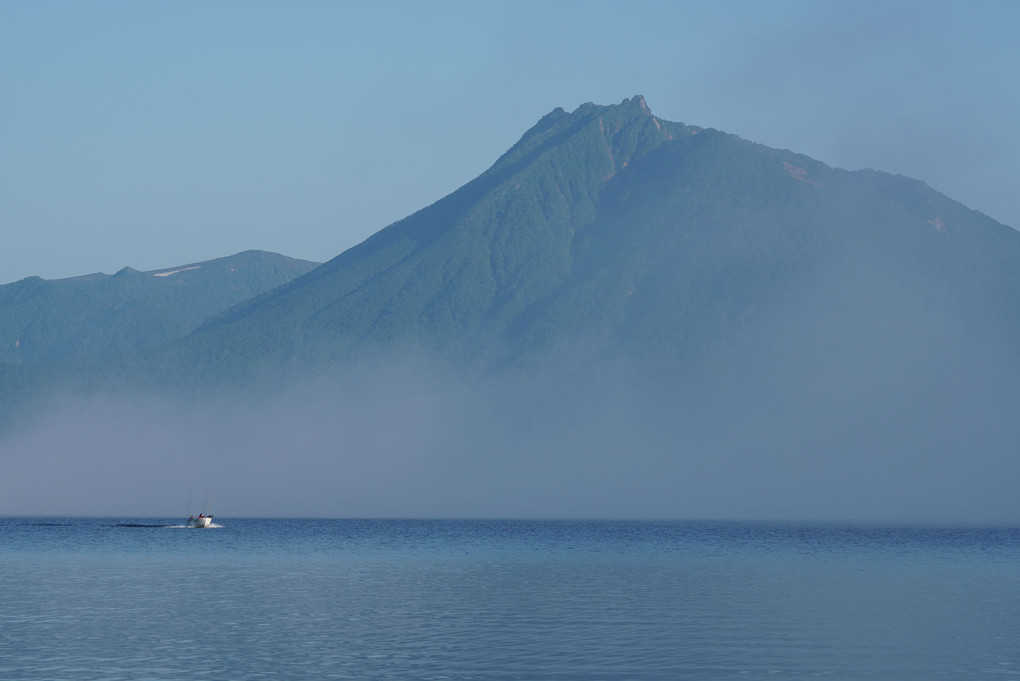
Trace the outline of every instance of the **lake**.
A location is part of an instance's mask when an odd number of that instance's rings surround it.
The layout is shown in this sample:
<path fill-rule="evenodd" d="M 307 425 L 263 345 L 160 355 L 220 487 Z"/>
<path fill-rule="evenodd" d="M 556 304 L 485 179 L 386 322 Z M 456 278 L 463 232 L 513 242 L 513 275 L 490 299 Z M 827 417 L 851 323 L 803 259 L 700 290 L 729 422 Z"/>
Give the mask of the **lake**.
<path fill-rule="evenodd" d="M 180 519 L 0 518 L 0 678 L 7 680 L 318 679 L 582 680 L 823 678 L 840 679 L 1020 679 L 1020 529 L 689 522 L 338 520 L 217 519 L 213 529 L 186 529 Z"/>

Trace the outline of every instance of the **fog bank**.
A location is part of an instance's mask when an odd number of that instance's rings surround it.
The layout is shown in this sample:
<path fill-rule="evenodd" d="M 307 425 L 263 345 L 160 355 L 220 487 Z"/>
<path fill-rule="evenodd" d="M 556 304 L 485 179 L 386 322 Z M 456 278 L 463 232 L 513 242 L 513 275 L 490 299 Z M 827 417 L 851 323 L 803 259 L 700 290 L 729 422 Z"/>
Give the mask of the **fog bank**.
<path fill-rule="evenodd" d="M 478 378 L 417 358 L 391 357 L 298 380 L 270 393 L 226 392 L 202 398 L 115 394 L 57 399 L 39 419 L 0 440 L 0 515 L 183 516 L 189 491 L 196 502 L 212 492 L 211 512 L 220 517 L 433 517 L 794 519 L 878 522 L 1013 523 L 1017 519 L 1014 482 L 1020 469 L 1013 449 L 1020 433 L 1012 417 L 1019 402 L 1007 376 L 997 376 L 977 357 L 946 367 L 944 351 L 905 362 L 903 353 L 850 348 L 837 367 L 818 368 L 805 347 L 791 348 L 781 329 L 773 336 L 781 351 L 758 339 L 758 355 L 746 355 L 737 380 L 721 388 L 653 387 L 624 365 L 580 375 L 568 368 Z"/>

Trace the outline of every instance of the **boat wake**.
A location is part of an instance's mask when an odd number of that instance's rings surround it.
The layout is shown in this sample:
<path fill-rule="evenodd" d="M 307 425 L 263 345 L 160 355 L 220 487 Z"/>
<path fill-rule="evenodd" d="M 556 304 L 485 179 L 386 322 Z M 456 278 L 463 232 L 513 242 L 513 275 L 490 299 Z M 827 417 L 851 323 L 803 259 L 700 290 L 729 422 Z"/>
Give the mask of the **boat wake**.
<path fill-rule="evenodd" d="M 201 529 L 222 528 L 225 526 L 215 523 L 211 523 L 203 527 L 199 527 L 194 525 L 190 525 L 185 523 L 167 524 L 137 523 L 118 523 L 110 524 L 109 527 L 132 528 L 152 528 L 175 529 Z"/>

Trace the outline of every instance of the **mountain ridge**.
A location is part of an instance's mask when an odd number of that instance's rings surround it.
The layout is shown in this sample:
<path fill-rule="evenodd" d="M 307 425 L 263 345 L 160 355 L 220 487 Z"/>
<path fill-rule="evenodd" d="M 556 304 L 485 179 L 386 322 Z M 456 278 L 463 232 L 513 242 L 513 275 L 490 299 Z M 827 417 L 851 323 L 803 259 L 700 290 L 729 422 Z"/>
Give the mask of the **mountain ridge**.
<path fill-rule="evenodd" d="M 658 119 L 639 95 L 614 105 L 583 104 L 569 113 L 558 107 L 544 116 L 477 178 L 298 277 L 212 314 L 191 333 L 162 348 L 115 360 L 107 372 L 147 376 L 150 383 L 192 385 L 225 381 L 408 350 L 487 370 L 561 363 L 591 369 L 620 360 L 647 367 L 648 373 L 711 384 L 721 377 L 735 377 L 766 348 L 797 347 L 814 362 L 840 361 L 836 353 L 858 353 L 845 339 L 858 337 L 860 347 L 878 351 L 881 338 L 917 337 L 907 320 L 919 314 L 943 331 L 957 323 L 1003 338 L 1003 348 L 1020 338 L 1020 234 L 958 203 L 918 181 L 873 170 L 846 171 L 789 150 L 773 149 L 725 132 Z M 787 337 L 757 344 L 758 335 L 779 333 Z M 956 351 L 947 347 L 929 353 L 933 357 Z"/>
<path fill-rule="evenodd" d="M 111 275 L 99 273 L 49 280 L 33 276 L 0 287 L 0 362 L 34 364 L 95 356 L 156 346 L 190 333 L 208 317 L 226 307 L 259 294 L 314 268 L 317 264 L 267 252 L 250 250 L 230 256 L 142 272 L 128 266 Z"/>

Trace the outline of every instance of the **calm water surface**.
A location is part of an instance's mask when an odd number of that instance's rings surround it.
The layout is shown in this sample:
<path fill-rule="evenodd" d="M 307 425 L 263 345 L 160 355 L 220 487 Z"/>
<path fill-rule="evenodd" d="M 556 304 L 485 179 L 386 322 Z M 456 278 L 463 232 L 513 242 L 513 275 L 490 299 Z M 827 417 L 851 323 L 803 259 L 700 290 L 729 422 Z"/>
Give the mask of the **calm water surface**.
<path fill-rule="evenodd" d="M 182 529 L 179 520 L 0 518 L 0 679 L 232 679 L 748 679 L 797 677 L 843 679 L 1020 679 L 1020 530 L 697 523 L 286 520 L 216 519 L 222 527 L 206 530 Z"/>

